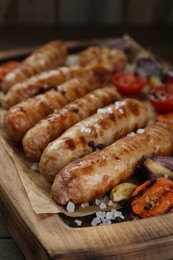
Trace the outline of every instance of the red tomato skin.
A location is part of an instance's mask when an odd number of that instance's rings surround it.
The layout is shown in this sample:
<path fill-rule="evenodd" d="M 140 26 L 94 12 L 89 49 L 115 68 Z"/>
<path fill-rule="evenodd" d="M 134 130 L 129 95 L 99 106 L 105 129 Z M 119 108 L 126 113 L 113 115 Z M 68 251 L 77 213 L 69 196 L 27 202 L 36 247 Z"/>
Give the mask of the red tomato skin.
<path fill-rule="evenodd" d="M 113 75 L 112 80 L 113 85 L 123 94 L 130 95 L 136 94 L 140 92 L 146 84 L 146 79 L 135 75 L 136 74 L 130 73 L 115 73 L 117 74 Z"/>
<path fill-rule="evenodd" d="M 169 70 L 171 71 L 169 71 L 165 74 L 163 80 L 164 78 L 164 82 L 169 84 L 173 84 L 173 71 Z"/>
<path fill-rule="evenodd" d="M 168 112 L 173 111 L 173 84 L 166 84 L 154 89 L 148 94 L 148 98 L 150 102 L 156 110 L 157 111 L 161 113 L 164 113 Z M 164 99 L 159 99 L 159 94 L 161 93 L 165 93 L 165 97 L 162 98 Z"/>

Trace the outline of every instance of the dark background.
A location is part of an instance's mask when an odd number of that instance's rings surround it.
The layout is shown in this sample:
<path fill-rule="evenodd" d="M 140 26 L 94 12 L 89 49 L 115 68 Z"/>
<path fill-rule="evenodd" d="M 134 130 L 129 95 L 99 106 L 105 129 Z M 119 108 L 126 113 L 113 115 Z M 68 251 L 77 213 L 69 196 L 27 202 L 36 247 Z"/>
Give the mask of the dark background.
<path fill-rule="evenodd" d="M 0 50 L 5 50 L 15 48 L 35 46 L 46 42 L 50 40 L 60 38 L 66 40 L 112 37 L 118 37 L 128 33 L 144 46 L 169 61 L 173 63 L 173 0 L 147 0 L 143 1 L 137 0 L 0 0 Z"/>

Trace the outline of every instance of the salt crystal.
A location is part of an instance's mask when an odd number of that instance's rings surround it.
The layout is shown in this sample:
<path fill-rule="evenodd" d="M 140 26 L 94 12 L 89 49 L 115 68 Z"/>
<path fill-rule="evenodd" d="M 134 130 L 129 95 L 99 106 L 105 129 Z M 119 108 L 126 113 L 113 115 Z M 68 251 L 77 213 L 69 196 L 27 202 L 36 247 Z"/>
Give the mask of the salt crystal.
<path fill-rule="evenodd" d="M 145 130 L 143 129 L 138 129 L 137 132 L 139 134 L 141 134 L 145 132 Z"/>
<path fill-rule="evenodd" d="M 121 102 L 121 106 L 124 106 L 126 103 L 126 101 L 124 100 L 122 101 Z"/>
<path fill-rule="evenodd" d="M 115 108 L 118 109 L 126 104 L 126 102 L 124 101 L 118 101 L 116 102 L 115 103 Z"/>
<path fill-rule="evenodd" d="M 80 131 L 82 132 L 91 133 L 91 129 L 87 127 L 81 126 Z"/>
<path fill-rule="evenodd" d="M 108 107 L 107 110 L 108 113 L 111 114 L 113 113 L 113 111 L 112 107 Z"/>
<path fill-rule="evenodd" d="M 105 211 L 98 211 L 100 212 L 96 212 L 96 216 L 100 218 L 105 217 L 106 213 Z"/>
<path fill-rule="evenodd" d="M 77 226 L 81 226 L 82 222 L 81 220 L 75 219 L 74 222 L 75 224 L 76 222 Z"/>
<path fill-rule="evenodd" d="M 112 219 L 113 217 L 113 212 L 107 212 L 106 215 L 106 219 Z"/>
<path fill-rule="evenodd" d="M 99 206 L 101 202 L 101 200 L 97 199 L 96 198 L 95 203 L 98 207 Z"/>
<path fill-rule="evenodd" d="M 106 113 L 106 109 L 104 108 L 99 108 L 98 110 L 97 108 L 97 113 L 101 114 L 105 114 Z"/>
<path fill-rule="evenodd" d="M 73 204 L 71 201 L 69 201 L 66 207 L 67 211 L 70 212 L 74 212 L 75 208 L 74 202 Z"/>
<path fill-rule="evenodd" d="M 135 136 L 135 134 L 136 133 L 132 132 L 127 135 L 128 136 Z"/>
<path fill-rule="evenodd" d="M 119 217 L 123 219 L 124 219 L 124 217 L 121 212 L 114 209 L 112 209 L 111 212 L 112 212 L 114 217 L 117 218 L 115 217 Z"/>
<path fill-rule="evenodd" d="M 105 203 L 103 202 L 101 202 L 99 206 L 101 209 L 105 209 L 107 207 Z"/>
<path fill-rule="evenodd" d="M 107 113 L 112 114 L 113 112 L 113 111 L 112 107 L 108 107 L 104 108 L 101 108 L 97 109 L 97 113 L 103 114 Z"/>
<path fill-rule="evenodd" d="M 110 219 L 104 219 L 102 222 L 103 225 L 107 225 L 112 223 Z"/>
<path fill-rule="evenodd" d="M 83 208 L 89 207 L 89 203 L 82 203 L 81 206 Z"/>
<path fill-rule="evenodd" d="M 38 171 L 39 169 L 39 164 L 37 163 L 33 163 L 31 167 L 32 170 L 34 171 Z"/>
<path fill-rule="evenodd" d="M 91 223 L 92 226 L 95 226 L 101 222 L 100 218 L 96 217 L 94 218 L 93 219 Z"/>
<path fill-rule="evenodd" d="M 123 108 L 122 110 L 120 107 L 118 111 L 122 114 L 124 113 Z"/>
<path fill-rule="evenodd" d="M 119 102 L 116 102 L 115 104 L 115 108 L 118 109 L 120 108 L 120 106 Z"/>

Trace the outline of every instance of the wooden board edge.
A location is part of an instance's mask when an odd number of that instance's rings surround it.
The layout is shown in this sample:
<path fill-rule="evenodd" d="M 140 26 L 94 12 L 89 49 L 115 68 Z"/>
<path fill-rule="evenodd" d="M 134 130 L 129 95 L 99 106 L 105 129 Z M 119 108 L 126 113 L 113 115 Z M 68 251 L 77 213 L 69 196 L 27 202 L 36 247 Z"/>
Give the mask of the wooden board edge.
<path fill-rule="evenodd" d="M 22 218 L 15 209 L 13 210 L 14 206 L 13 205 L 8 198 L 1 187 L 0 185 L 0 194 L 1 192 L 0 201 L 0 206 L 1 216 L 4 223 L 8 229 L 10 233 L 18 245 L 22 252 L 26 258 L 27 259 L 33 260 L 40 259 L 47 260 L 51 258 L 38 240 L 31 231 Z"/>
<path fill-rule="evenodd" d="M 131 244 L 126 246 L 118 246 L 113 248 L 111 247 L 103 248 L 96 248 L 98 249 L 89 248 L 86 250 L 71 251 L 67 254 L 60 254 L 53 257 L 52 260 L 67 259 L 73 260 L 74 259 L 86 260 L 87 259 L 116 259 L 127 260 L 127 256 L 129 259 L 138 260 L 160 260 L 173 259 L 173 236 L 168 236 L 170 237 L 166 237 L 160 238 L 153 242 L 154 241 L 147 241 L 144 243 L 135 244 Z"/>

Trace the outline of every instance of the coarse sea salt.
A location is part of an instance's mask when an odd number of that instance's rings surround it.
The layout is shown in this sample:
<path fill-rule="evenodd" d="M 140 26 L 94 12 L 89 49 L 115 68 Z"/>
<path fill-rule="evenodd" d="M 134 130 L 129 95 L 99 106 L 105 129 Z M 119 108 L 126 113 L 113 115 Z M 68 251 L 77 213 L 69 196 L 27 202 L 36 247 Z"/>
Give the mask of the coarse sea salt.
<path fill-rule="evenodd" d="M 126 104 L 126 101 L 118 101 L 116 102 L 115 103 L 115 108 L 118 109 L 119 109 Z"/>
<path fill-rule="evenodd" d="M 87 127 L 81 126 L 80 131 L 82 132 L 91 133 L 91 129 Z"/>
<path fill-rule="evenodd" d="M 95 203 L 98 207 L 100 205 L 101 201 L 102 200 L 96 199 L 95 198 Z"/>
<path fill-rule="evenodd" d="M 99 206 L 101 209 L 105 209 L 107 207 L 105 203 L 103 202 L 101 202 Z"/>
<path fill-rule="evenodd" d="M 112 114 L 113 112 L 113 111 L 112 107 L 107 107 L 105 108 L 101 108 L 97 109 L 97 113 L 102 114 L 107 114 L 105 113 Z"/>
<path fill-rule="evenodd" d="M 135 134 L 136 133 L 132 132 L 128 134 L 126 135 L 128 136 L 135 136 Z"/>
<path fill-rule="evenodd" d="M 82 203 L 80 206 L 83 208 L 89 207 L 89 203 Z"/>
<path fill-rule="evenodd" d="M 35 163 L 32 164 L 31 169 L 34 171 L 38 171 L 39 169 L 39 164 L 35 162 Z"/>
<path fill-rule="evenodd" d="M 105 217 L 106 213 L 105 211 L 98 211 L 97 213 L 96 211 L 96 215 L 98 218 L 102 218 Z"/>
<path fill-rule="evenodd" d="M 91 225 L 94 226 L 99 225 L 97 224 L 103 225 L 107 225 L 112 223 L 112 220 L 114 220 L 118 217 L 122 219 L 124 219 L 124 215 L 123 217 L 122 212 L 118 211 L 115 209 L 111 209 L 111 211 L 106 211 L 108 212 L 102 211 L 100 211 L 96 212 L 96 217 L 91 221 Z"/>
<path fill-rule="evenodd" d="M 118 109 L 119 113 L 123 114 L 124 112 L 122 108 L 120 108 Z"/>
<path fill-rule="evenodd" d="M 96 217 L 94 218 L 93 219 L 91 223 L 92 226 L 97 226 L 97 224 L 101 223 L 101 222 L 100 218 Z"/>
<path fill-rule="evenodd" d="M 74 212 L 75 210 L 75 204 L 70 201 L 69 201 L 66 207 L 66 210 L 69 212 Z"/>
<path fill-rule="evenodd" d="M 113 212 L 109 211 L 111 212 L 106 212 L 106 219 L 112 219 L 113 217 Z"/>
<path fill-rule="evenodd" d="M 99 225 L 108 225 L 112 223 L 110 219 L 103 219 L 101 224 Z"/>
<path fill-rule="evenodd" d="M 145 131 L 145 130 L 140 128 L 140 129 L 137 130 L 138 135 L 139 134 L 143 134 Z"/>
<path fill-rule="evenodd" d="M 74 223 L 78 225 L 76 226 L 81 226 L 82 225 L 82 221 L 77 219 L 76 220 L 75 218 Z"/>

